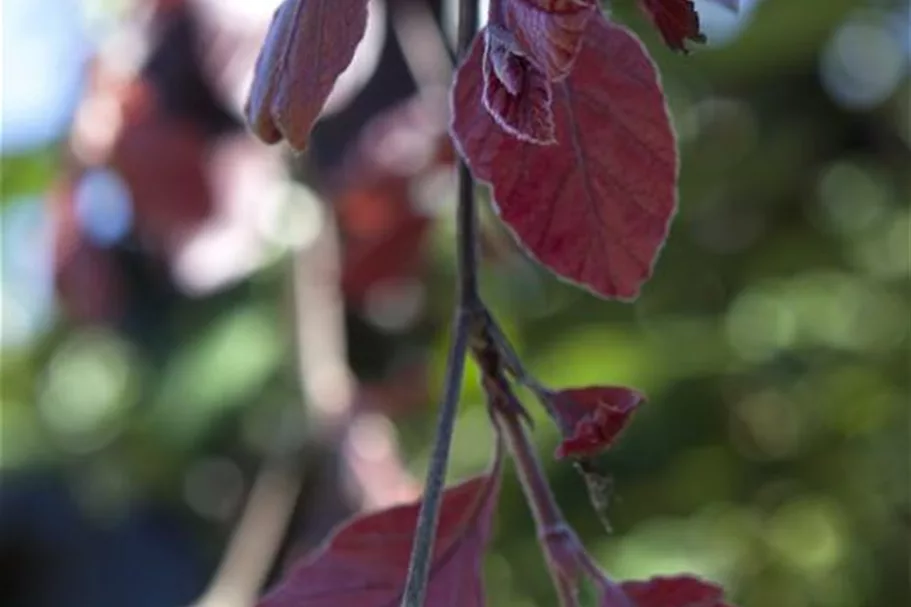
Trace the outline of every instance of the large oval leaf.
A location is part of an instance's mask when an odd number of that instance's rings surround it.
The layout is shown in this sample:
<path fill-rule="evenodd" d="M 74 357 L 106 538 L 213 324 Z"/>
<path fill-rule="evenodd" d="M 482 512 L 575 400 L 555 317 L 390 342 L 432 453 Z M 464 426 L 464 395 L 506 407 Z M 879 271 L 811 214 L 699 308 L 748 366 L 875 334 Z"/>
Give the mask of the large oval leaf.
<path fill-rule="evenodd" d="M 676 145 L 656 69 L 639 41 L 630 32 L 598 16 L 589 20 L 580 51 L 569 77 L 553 85 L 553 107 L 557 143 L 545 147 L 521 141 L 507 134 L 487 113 L 482 102 L 483 41 L 480 35 L 457 74 L 452 93 L 453 137 L 476 178 L 491 183 L 500 218 L 511 228 L 520 243 L 536 258 L 560 276 L 607 298 L 630 299 L 637 297 L 641 284 L 650 277 L 656 257 L 666 237 L 675 208 L 678 169 Z"/>

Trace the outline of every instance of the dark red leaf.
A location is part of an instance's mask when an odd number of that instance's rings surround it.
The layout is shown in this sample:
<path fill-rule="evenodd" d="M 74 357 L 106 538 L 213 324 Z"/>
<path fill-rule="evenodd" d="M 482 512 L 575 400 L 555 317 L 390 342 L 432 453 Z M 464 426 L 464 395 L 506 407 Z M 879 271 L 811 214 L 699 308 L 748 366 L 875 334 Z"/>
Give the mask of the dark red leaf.
<path fill-rule="evenodd" d="M 502 29 L 491 27 L 484 30 L 485 46 L 483 68 L 484 83 L 483 100 L 485 107 L 500 126 L 508 133 L 522 140 L 541 145 L 548 145 L 554 142 L 554 121 L 552 109 L 552 90 L 546 74 L 511 46 Z"/>
<path fill-rule="evenodd" d="M 566 79 L 553 85 L 553 105 L 557 143 L 545 147 L 517 140 L 502 131 L 482 106 L 483 39 L 477 38 L 468 57 L 458 70 L 452 94 L 454 139 L 476 178 L 491 183 L 500 217 L 529 252 L 558 275 L 605 297 L 628 299 L 636 297 L 643 282 L 648 279 L 675 210 L 678 167 L 675 140 L 655 68 L 639 41 L 630 32 L 599 17 L 590 19 L 574 69 Z"/>
<path fill-rule="evenodd" d="M 686 40 L 702 43 L 706 41 L 701 32 L 699 18 L 692 0 L 639 0 L 640 6 L 661 34 L 665 42 L 671 49 L 679 51 L 686 51 Z"/>
<path fill-rule="evenodd" d="M 596 0 L 491 0 L 490 23 L 503 27 L 513 35 L 519 49 L 543 70 L 549 80 L 560 80 L 569 73 L 578 50 L 587 21 L 599 10 Z"/>
<path fill-rule="evenodd" d="M 621 586 L 624 592 L 634 603 L 635 607 L 727 607 L 723 595 L 723 588 L 699 579 L 695 577 L 682 575 L 673 577 L 655 577 L 645 581 L 631 581 L 623 582 Z"/>
<path fill-rule="evenodd" d="M 109 161 L 110 167 L 117 171 L 127 185 L 131 195 L 137 231 L 157 247 L 167 248 L 197 228 L 212 214 L 215 204 L 208 168 L 210 146 L 201 130 L 192 122 L 168 118 L 156 106 L 147 112 L 134 114 L 125 108 L 122 128 L 112 148 Z"/>
<path fill-rule="evenodd" d="M 316 554 L 292 570 L 280 584 L 259 603 L 259 607 L 398 607 L 403 589 L 419 504 L 410 504 L 356 518 L 339 529 Z M 482 607 L 485 601 L 481 574 L 482 556 L 489 536 L 492 517 L 499 490 L 500 460 L 497 456 L 492 472 L 447 489 L 444 495 L 433 559 L 426 603 L 435 607 Z"/>
<path fill-rule="evenodd" d="M 556 414 L 564 439 L 556 451 L 556 458 L 593 456 L 609 447 L 628 424 L 631 416 L 645 398 L 641 393 L 622 387 L 586 387 L 553 392 L 546 395 L 550 409 Z"/>
<path fill-rule="evenodd" d="M 332 2 L 308 0 L 286 0 L 276 12 L 256 64 L 254 80 L 246 107 L 247 118 L 254 132 L 267 143 L 275 143 L 284 138 L 297 150 L 305 150 L 310 132 L 338 78 L 352 60 L 357 46 L 365 32 L 367 21 L 367 0 L 336 0 Z"/>
<path fill-rule="evenodd" d="M 373 288 L 382 283 L 390 284 L 408 281 L 418 276 L 424 267 L 423 250 L 431 221 L 429 217 L 416 212 L 413 206 L 408 188 L 410 180 L 403 177 L 391 177 L 385 180 L 359 184 L 336 199 L 345 237 L 343 260 L 342 287 L 347 298 L 357 305 L 362 304 Z"/>

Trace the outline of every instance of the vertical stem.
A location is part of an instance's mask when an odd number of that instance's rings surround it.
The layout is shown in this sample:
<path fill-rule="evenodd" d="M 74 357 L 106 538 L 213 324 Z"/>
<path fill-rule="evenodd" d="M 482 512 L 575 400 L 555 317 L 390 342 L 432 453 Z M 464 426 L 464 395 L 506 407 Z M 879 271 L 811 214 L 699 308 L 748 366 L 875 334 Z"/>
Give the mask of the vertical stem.
<path fill-rule="evenodd" d="M 526 494 L 539 533 L 552 529 L 564 526 L 566 523 L 548 483 L 545 472 L 534 447 L 531 443 L 521 422 L 517 417 L 500 414 L 498 418 L 507 438 L 509 446 L 515 461 L 523 490 Z"/>
<path fill-rule="evenodd" d="M 426 477 L 424 496 L 420 506 L 402 602 L 402 607 L 423 607 L 426 594 L 440 509 L 442 501 L 445 478 L 465 364 L 470 330 L 471 316 L 460 307 L 456 314 L 453 340 L 448 359 L 443 399 L 439 413 L 430 464 Z"/>
<path fill-rule="evenodd" d="M 424 496 L 420 506 L 402 602 L 402 607 L 424 607 L 445 480 L 469 341 L 474 330 L 475 318 L 479 303 L 477 272 L 477 214 L 474 192 L 474 182 L 468 167 L 461 161 L 459 168 L 459 196 L 457 214 L 458 284 L 458 301 L 452 346 L 448 358 L 443 400 L 438 417 L 433 450 L 426 478 Z M 464 57 L 470 48 L 479 19 L 477 0 L 460 0 L 458 48 L 460 58 Z"/>
<path fill-rule="evenodd" d="M 545 554 L 545 560 L 554 583 L 560 605 L 564 607 L 576 607 L 578 603 L 575 591 L 575 584 L 567 578 L 565 572 L 576 570 L 575 563 L 565 561 L 573 559 L 572 550 L 564 554 L 555 549 L 551 535 L 559 537 L 568 533 L 573 538 L 572 532 L 565 520 L 548 483 L 544 469 L 520 419 L 513 415 L 497 414 L 498 424 L 507 437 L 507 442 L 514 459 L 520 481 L 533 515 L 540 544 Z"/>
<path fill-rule="evenodd" d="M 460 303 L 462 307 L 475 308 L 479 300 L 477 281 L 478 222 L 475 198 L 475 184 L 470 171 L 464 160 L 460 160 L 459 169 L 459 198 L 457 214 L 458 236 L 458 266 L 460 285 Z M 479 16 L 478 12 L 478 0 L 460 0 L 458 39 L 458 57 L 460 62 L 467 56 L 475 36 Z"/>
<path fill-rule="evenodd" d="M 479 299 L 477 273 L 477 214 L 474 196 L 474 184 L 473 177 L 463 160 L 459 167 L 459 200 L 457 213 L 458 229 L 457 237 L 459 241 L 458 259 L 459 271 L 459 301 L 462 308 L 474 312 L 478 309 Z"/>

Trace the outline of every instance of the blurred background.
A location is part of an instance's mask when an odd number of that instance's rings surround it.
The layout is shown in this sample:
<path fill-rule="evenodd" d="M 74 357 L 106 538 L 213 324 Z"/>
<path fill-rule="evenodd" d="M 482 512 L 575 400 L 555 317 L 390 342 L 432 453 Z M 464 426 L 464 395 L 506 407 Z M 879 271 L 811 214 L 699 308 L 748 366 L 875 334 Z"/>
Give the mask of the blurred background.
<path fill-rule="evenodd" d="M 447 39 L 455 28 L 451 0 L 372 0 L 368 34 L 332 98 L 305 157 L 262 146 L 245 134 L 239 114 L 256 54 L 276 0 L 4 0 L 2 7 L 2 485 L 0 489 L 0 603 L 5 607 L 243 607 L 348 514 L 415 498 L 425 469 L 443 369 L 454 290 L 453 157 L 446 138 Z M 690 570 L 723 584 L 742 607 L 893 607 L 910 604 L 909 275 L 911 268 L 911 12 L 903 0 L 745 1 L 740 16 L 697 0 L 709 45 L 686 58 L 664 49 L 631 0 L 615 0 L 613 13 L 641 35 L 660 66 L 682 149 L 681 208 L 652 280 L 634 305 L 598 301 L 527 262 L 485 209 L 483 293 L 533 371 L 552 386 L 621 382 L 650 396 L 622 441 L 598 463 L 614 475 L 613 534 L 602 529 L 575 470 L 550 459 L 559 436 L 531 402 L 538 442 L 565 513 L 609 572 L 624 579 Z M 520 489 L 508 473 L 486 569 L 488 593 L 495 607 L 546 606 L 554 601 Z M 487 465 L 488 422 L 474 368 L 469 368 L 454 447 L 452 479 L 476 473 Z"/>

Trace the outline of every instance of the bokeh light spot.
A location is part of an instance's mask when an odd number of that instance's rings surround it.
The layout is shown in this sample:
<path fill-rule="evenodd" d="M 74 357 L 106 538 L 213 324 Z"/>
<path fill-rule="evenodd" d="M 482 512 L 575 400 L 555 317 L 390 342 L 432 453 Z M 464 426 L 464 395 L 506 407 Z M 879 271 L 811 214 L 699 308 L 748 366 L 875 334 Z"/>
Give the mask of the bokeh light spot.
<path fill-rule="evenodd" d="M 127 185 L 115 172 L 105 169 L 96 169 L 88 172 L 78 183 L 75 193 L 75 212 L 82 229 L 90 239 L 100 246 L 105 247 L 115 244 L 127 235 L 133 225 L 133 214 L 132 201 Z"/>
<path fill-rule="evenodd" d="M 837 503 L 827 499 L 805 496 L 786 503 L 777 510 L 768 522 L 767 538 L 770 545 L 782 561 L 794 568 L 813 574 L 821 574 L 837 566 L 845 556 L 848 540 L 845 534 L 845 526 L 841 510 Z"/>
<path fill-rule="evenodd" d="M 753 288 L 738 297 L 727 316 L 726 323 L 729 341 L 740 356 L 748 361 L 761 361 L 772 357 L 780 350 L 791 345 L 796 338 L 797 320 L 792 310 L 778 296 Z"/>
<path fill-rule="evenodd" d="M 100 330 L 89 330 L 75 334 L 57 349 L 48 366 L 38 402 L 43 420 L 65 449 L 81 452 L 98 449 L 119 433 L 128 407 L 131 403 L 131 368 L 134 358 L 128 346 L 115 334 Z"/>
<path fill-rule="evenodd" d="M 900 40 L 889 28 L 885 16 L 873 15 L 860 17 L 845 24 L 838 29 L 823 53 L 821 61 L 821 75 L 824 86 L 835 101 L 851 109 L 871 109 L 883 103 L 894 91 L 906 73 L 907 59 L 902 50 Z"/>
<path fill-rule="evenodd" d="M 889 199 L 889 193 L 884 183 L 858 165 L 842 161 L 832 164 L 821 175 L 818 186 L 818 193 L 826 227 L 837 233 L 851 233 L 867 229 L 883 218 Z"/>
<path fill-rule="evenodd" d="M 183 495 L 186 502 L 196 513 L 205 518 L 220 521 L 226 521 L 237 511 L 242 499 L 244 487 L 244 479 L 243 474 L 235 462 L 225 457 L 207 457 L 194 462 L 184 474 Z"/>

